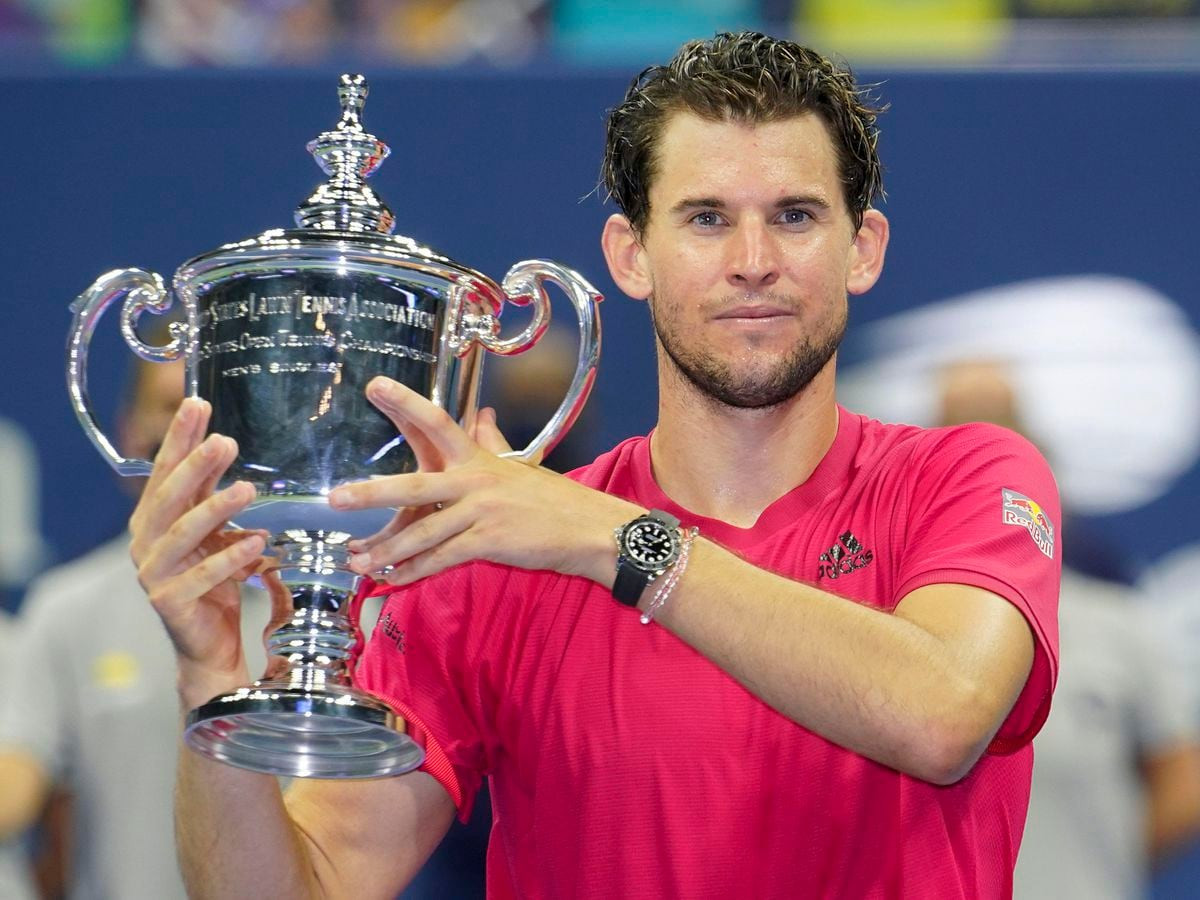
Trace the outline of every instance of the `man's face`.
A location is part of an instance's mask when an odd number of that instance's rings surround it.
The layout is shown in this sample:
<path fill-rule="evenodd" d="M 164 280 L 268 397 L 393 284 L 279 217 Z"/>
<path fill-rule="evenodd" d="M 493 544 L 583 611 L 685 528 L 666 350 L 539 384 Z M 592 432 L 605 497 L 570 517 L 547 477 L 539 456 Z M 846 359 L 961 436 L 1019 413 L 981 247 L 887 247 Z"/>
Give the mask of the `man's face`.
<path fill-rule="evenodd" d="M 673 366 L 705 394 L 726 405 L 745 408 L 772 407 L 798 394 L 833 358 L 846 326 L 848 289 L 858 292 L 871 286 L 861 279 L 857 236 L 843 196 L 833 144 L 822 121 L 810 114 L 758 125 L 707 121 L 689 113 L 677 113 L 667 122 L 657 152 L 657 173 L 650 189 L 650 212 L 636 265 L 644 274 L 653 321 L 663 353 L 662 365 Z"/>

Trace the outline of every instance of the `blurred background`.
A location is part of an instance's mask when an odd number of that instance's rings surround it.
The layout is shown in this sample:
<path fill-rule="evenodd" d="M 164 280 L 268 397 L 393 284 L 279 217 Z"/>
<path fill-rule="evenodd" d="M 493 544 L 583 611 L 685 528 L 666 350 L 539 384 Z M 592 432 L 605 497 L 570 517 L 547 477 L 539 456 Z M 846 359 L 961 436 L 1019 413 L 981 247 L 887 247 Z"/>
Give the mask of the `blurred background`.
<path fill-rule="evenodd" d="M 323 178 L 303 146 L 337 121 L 336 78 L 341 71 L 364 72 L 372 85 L 363 120 L 393 151 L 371 184 L 396 213 L 397 230 L 499 280 L 516 260 L 545 256 L 577 268 L 605 294 L 601 368 L 589 410 L 559 456 L 564 469 L 653 424 L 655 408 L 652 342 L 644 308 L 623 298 L 608 279 L 597 241 L 608 207 L 596 185 L 605 115 L 640 68 L 666 59 L 681 41 L 739 27 L 766 30 L 844 57 L 891 107 L 880 123 L 892 242 L 884 278 L 870 294 L 852 301 L 850 333 L 842 355 L 844 404 L 883 419 L 932 424 L 946 419 L 948 371 L 981 360 L 1003 375 L 1008 413 L 1054 464 L 1072 518 L 1063 541 L 1077 534 L 1078 568 L 1123 588 L 1151 626 L 1154 652 L 1181 676 L 1193 726 L 1200 713 L 1200 349 L 1196 211 L 1200 206 L 1200 1 L 1180 0 L 410 0 L 0 0 L 0 301 L 5 378 L 0 379 L 0 571 L 5 607 L 17 612 L 30 579 L 122 532 L 131 502 L 85 438 L 67 403 L 62 365 L 71 300 L 104 271 L 136 265 L 169 276 L 186 258 L 291 222 L 292 211 Z M 537 431 L 524 414 L 555 402 L 533 350 L 527 359 L 488 362 L 484 382 L 515 432 Z M 103 422 L 113 423 L 131 362 L 111 315 L 94 339 L 92 394 Z M 1189 824 L 1146 878 L 1156 897 L 1197 896 L 1200 861 Z M 563 302 L 546 352 L 571 366 L 573 331 Z M 1147 750 L 1137 737 L 1126 749 L 1130 770 L 1145 772 Z M 446 864 L 456 870 L 478 864 L 470 853 Z M 969 417 L 1001 419 L 983 403 Z"/>

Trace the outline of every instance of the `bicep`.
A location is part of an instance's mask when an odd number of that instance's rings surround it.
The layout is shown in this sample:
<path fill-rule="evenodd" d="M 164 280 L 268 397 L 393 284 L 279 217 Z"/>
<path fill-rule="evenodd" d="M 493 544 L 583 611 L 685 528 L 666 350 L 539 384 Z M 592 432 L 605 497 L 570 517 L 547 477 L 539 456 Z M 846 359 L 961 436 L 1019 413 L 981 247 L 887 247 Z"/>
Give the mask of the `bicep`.
<path fill-rule="evenodd" d="M 398 777 L 358 781 L 296 780 L 287 792 L 285 802 L 294 823 L 308 851 L 316 875 L 328 897 L 351 897 L 357 900 L 394 897 L 411 880 L 442 839 L 455 818 L 455 806 L 441 784 L 428 773 L 417 771 Z"/>
<path fill-rule="evenodd" d="M 957 668 L 968 682 L 978 687 L 978 711 L 993 735 L 1011 711 L 1028 679 L 1034 663 L 1035 641 L 1032 629 L 1020 610 L 1003 597 L 982 588 L 960 584 L 932 584 L 916 589 L 904 597 L 895 609 L 895 615 L 916 625 L 940 641 L 953 658 Z"/>

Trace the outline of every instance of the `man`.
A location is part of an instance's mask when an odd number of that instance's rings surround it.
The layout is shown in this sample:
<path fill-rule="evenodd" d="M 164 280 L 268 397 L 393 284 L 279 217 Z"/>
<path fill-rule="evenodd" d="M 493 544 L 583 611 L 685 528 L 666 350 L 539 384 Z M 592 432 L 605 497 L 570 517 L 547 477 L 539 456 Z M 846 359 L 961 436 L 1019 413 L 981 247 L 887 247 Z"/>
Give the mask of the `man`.
<path fill-rule="evenodd" d="M 649 305 L 657 337 L 660 417 L 651 437 L 628 440 L 570 478 L 497 456 L 507 445 L 486 411 L 470 436 L 433 405 L 388 379 L 374 379 L 366 392 L 414 445 L 421 472 L 344 486 L 329 495 L 335 508 L 399 507 L 393 526 L 355 545 L 354 568 L 367 574 L 395 564 L 378 588 L 405 641 L 372 641 L 355 679 L 395 705 L 428 752 L 421 771 L 373 783 L 299 783 L 282 799 L 273 780 L 182 754 L 177 818 L 182 860 L 198 896 L 390 896 L 417 870 L 456 814 L 467 816 L 481 777 L 489 776 L 495 821 L 489 855 L 489 891 L 495 897 L 996 897 L 1008 895 L 1028 797 L 1032 737 L 1045 717 L 1056 670 L 1057 496 L 1051 473 L 1029 443 L 993 425 L 938 431 L 880 425 L 839 408 L 834 395 L 835 358 L 851 295 L 867 292 L 882 272 L 889 223 L 871 204 L 880 187 L 874 116 L 847 73 L 798 45 L 748 33 L 685 45 L 669 65 L 645 71 L 609 119 L 605 182 L 623 212 L 608 219 L 601 241 L 616 285 Z M 263 537 L 222 538 L 219 529 L 252 499 L 252 485 L 237 482 L 210 496 L 202 490 L 236 457 L 231 439 L 205 433 L 210 409 L 199 400 L 181 407 L 131 525 L 140 578 L 178 648 L 181 704 L 189 706 L 246 681 L 234 626 L 223 615 L 241 572 L 258 563 Z"/>
<path fill-rule="evenodd" d="M 128 536 L 122 535 L 79 559 L 44 574 L 34 582 L 21 609 L 18 632 L 4 647 L 15 674 L 0 697 L 0 796 L 10 808 L 11 828 L 25 828 L 34 822 L 55 788 L 65 793 L 70 802 L 69 858 L 61 860 L 67 895 L 73 898 L 121 898 L 125 900 L 182 900 L 187 895 L 173 854 L 171 789 L 177 757 L 174 655 L 156 616 L 146 606 L 128 556 Z M 152 457 L 183 397 L 183 364 L 139 363 L 120 416 L 119 443 L 127 457 Z M 245 603 L 242 630 L 245 653 L 258 674 L 266 663 L 262 639 L 268 610 L 261 600 Z M 142 478 L 125 484 L 140 487 Z"/>

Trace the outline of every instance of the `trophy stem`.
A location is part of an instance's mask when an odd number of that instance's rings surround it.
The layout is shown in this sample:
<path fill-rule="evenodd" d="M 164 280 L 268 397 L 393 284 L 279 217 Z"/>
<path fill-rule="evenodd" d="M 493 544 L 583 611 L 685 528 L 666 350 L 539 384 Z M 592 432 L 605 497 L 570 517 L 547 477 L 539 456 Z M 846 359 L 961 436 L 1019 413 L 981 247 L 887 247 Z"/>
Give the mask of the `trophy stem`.
<path fill-rule="evenodd" d="M 291 619 L 266 638 L 267 656 L 284 658 L 288 667 L 288 681 L 295 689 L 320 690 L 330 685 L 349 685 L 348 661 L 360 640 L 356 626 L 342 611 L 351 600 L 354 592 L 334 589 L 318 584 L 290 585 L 293 602 L 293 614 Z"/>
<path fill-rule="evenodd" d="M 397 727 L 396 717 L 385 703 L 351 687 L 349 664 L 362 638 L 356 618 L 349 613 L 361 578 L 348 569 L 347 533 L 289 530 L 276 535 L 271 543 L 279 561 L 279 579 L 292 595 L 293 616 L 266 638 L 267 653 L 274 661 L 270 677 L 210 701 L 189 713 L 184 740 L 200 754 L 243 768 L 288 777 L 359 778 L 401 774 L 420 766 L 424 751 Z"/>

